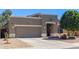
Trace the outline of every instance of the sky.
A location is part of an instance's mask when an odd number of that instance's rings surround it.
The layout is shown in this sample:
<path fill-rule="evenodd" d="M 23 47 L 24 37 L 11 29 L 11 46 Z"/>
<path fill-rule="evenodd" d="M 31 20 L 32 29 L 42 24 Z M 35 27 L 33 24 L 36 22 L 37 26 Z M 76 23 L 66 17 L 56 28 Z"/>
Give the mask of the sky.
<path fill-rule="evenodd" d="M 66 10 L 67 9 L 11 9 L 12 11 L 12 16 L 24 16 L 31 15 L 37 13 L 47 14 L 56 15 L 58 16 L 58 19 L 60 19 L 62 15 L 63 15 Z M 6 9 L 0 9 L 0 15 L 2 12 Z"/>

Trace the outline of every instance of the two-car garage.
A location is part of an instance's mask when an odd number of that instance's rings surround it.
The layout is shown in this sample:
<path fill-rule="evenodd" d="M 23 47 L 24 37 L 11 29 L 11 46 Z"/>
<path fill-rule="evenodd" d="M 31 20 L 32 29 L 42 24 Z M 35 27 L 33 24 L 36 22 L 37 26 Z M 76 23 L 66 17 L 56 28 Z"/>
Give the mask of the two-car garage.
<path fill-rule="evenodd" d="M 42 26 L 42 22 L 40 21 L 43 19 L 36 17 L 20 17 L 16 16 L 18 17 L 11 17 L 10 24 L 12 27 L 12 29 L 10 26 L 10 31 L 11 37 L 22 38 L 31 38 L 34 37 L 32 38 L 37 37 L 41 37 L 42 29 L 41 30 Z"/>
<path fill-rule="evenodd" d="M 39 25 L 16 25 L 15 30 L 15 37 L 20 38 L 24 38 L 25 37 L 29 38 L 34 37 L 41 37 L 41 26 Z"/>

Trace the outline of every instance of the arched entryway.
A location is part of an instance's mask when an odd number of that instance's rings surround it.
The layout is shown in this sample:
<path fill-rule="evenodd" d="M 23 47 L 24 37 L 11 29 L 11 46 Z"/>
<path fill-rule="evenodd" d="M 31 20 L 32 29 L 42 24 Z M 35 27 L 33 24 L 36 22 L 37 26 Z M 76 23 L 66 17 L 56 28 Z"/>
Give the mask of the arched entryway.
<path fill-rule="evenodd" d="M 55 34 L 56 33 L 58 33 L 58 23 L 54 22 L 47 22 L 46 25 L 46 30 L 47 34 L 46 32 L 47 36 L 51 36 Z"/>

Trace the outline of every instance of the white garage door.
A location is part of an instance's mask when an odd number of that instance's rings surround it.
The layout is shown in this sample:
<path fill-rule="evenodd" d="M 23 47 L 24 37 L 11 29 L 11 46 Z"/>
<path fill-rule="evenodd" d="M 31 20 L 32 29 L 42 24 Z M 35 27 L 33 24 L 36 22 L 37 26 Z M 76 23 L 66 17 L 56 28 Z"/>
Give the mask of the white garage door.
<path fill-rule="evenodd" d="M 36 37 L 41 37 L 41 27 L 15 27 L 15 37 L 16 37 L 20 38 L 18 37 L 22 38 L 29 37 L 27 38 Z"/>

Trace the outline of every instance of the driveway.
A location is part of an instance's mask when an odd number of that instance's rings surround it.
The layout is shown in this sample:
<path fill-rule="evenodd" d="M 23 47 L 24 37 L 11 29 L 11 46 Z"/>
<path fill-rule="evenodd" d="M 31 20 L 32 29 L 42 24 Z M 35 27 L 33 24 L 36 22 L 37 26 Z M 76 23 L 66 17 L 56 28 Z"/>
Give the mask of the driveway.
<path fill-rule="evenodd" d="M 75 43 L 70 43 L 59 40 L 43 40 L 43 38 L 15 38 L 21 40 L 22 40 L 22 41 L 30 43 L 33 47 L 29 47 L 31 48 L 35 48 L 39 49 L 37 48 L 44 49 L 44 48 L 47 49 L 55 49 L 66 48 L 70 48 L 79 46 L 78 42 L 77 44 Z"/>

